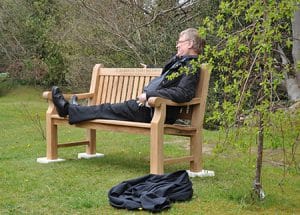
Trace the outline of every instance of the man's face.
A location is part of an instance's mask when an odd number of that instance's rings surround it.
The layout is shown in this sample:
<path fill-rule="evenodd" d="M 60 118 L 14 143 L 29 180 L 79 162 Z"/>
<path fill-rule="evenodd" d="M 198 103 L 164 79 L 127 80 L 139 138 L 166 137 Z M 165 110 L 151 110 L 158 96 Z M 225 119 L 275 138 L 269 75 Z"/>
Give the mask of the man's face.
<path fill-rule="evenodd" d="M 192 41 L 188 39 L 185 35 L 181 35 L 183 36 L 180 36 L 178 41 L 177 42 L 176 46 L 177 50 L 177 54 L 176 54 L 178 57 L 186 55 L 189 55 L 190 51 L 190 50 L 192 47 Z"/>

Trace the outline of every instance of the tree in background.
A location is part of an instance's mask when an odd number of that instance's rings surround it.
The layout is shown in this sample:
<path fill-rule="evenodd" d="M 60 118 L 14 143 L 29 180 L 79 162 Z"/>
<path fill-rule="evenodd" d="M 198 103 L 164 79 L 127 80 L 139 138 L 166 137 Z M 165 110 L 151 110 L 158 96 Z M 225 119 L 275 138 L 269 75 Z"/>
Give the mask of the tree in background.
<path fill-rule="evenodd" d="M 103 53 L 103 58 L 109 65 L 118 66 L 122 62 L 123 66 L 140 66 L 140 63 L 156 65 L 160 65 L 169 58 L 170 54 L 175 53 L 175 41 L 178 33 L 187 27 L 195 27 L 203 17 L 205 17 L 212 8 L 212 4 L 207 1 L 185 1 L 181 4 L 176 1 L 140 1 L 123 0 L 101 1 L 89 0 L 91 1 L 81 1 L 72 5 L 80 8 L 82 15 L 86 19 L 85 23 L 90 31 L 86 31 L 78 29 L 78 33 L 81 35 L 88 33 L 89 37 L 81 38 L 85 45 L 93 45 L 101 55 Z"/>
<path fill-rule="evenodd" d="M 218 15 L 212 19 L 206 18 L 199 30 L 202 36 L 218 38 L 218 42 L 214 45 L 209 45 L 206 47 L 204 59 L 210 62 L 214 67 L 214 91 L 216 100 L 213 107 L 214 111 L 210 119 L 215 122 L 219 122 L 222 128 L 226 130 L 228 135 L 224 141 L 229 142 L 229 131 L 234 129 L 234 143 L 242 143 L 237 140 L 243 137 L 241 124 L 244 123 L 245 127 L 250 128 L 255 125 L 256 129 L 258 150 L 255 179 L 253 185 L 253 189 L 262 200 L 265 195 L 262 189 L 261 176 L 262 160 L 264 139 L 265 135 L 272 126 L 270 119 L 271 113 L 278 108 L 282 98 L 286 99 L 285 94 L 280 94 L 279 88 L 286 74 L 295 74 L 292 65 L 285 65 L 281 63 L 281 49 L 291 54 L 292 36 L 292 31 L 291 18 L 293 17 L 298 1 L 285 0 L 277 1 L 273 0 L 269 1 L 256 1 L 240 0 L 238 1 L 221 1 L 220 3 Z M 283 113 L 278 110 L 275 113 Z M 281 118 L 279 123 L 283 123 Z"/>
<path fill-rule="evenodd" d="M 102 63 L 106 66 L 121 66 L 126 67 L 141 66 L 141 63 L 151 66 L 161 66 L 175 51 L 175 42 L 179 32 L 188 27 L 197 27 L 199 22 L 207 15 L 213 14 L 218 5 L 218 1 L 206 1 L 183 0 L 176 1 L 148 0 L 113 0 L 109 1 L 99 0 L 81 0 L 77 1 L 69 0 L 2 0 L 0 4 L 0 64 L 1 70 L 8 71 L 14 80 L 22 80 L 28 83 L 35 83 L 47 86 L 54 84 L 63 84 L 79 90 L 88 87 L 92 67 L 96 63 Z"/>
<path fill-rule="evenodd" d="M 62 9 L 56 0 L 26 0 L 22 1 L 10 0 L 5 0 L 0 3 L 0 15 L 1 19 L 0 26 L 1 50 L 0 48 L 1 63 L 1 67 L 10 73 L 11 78 L 29 83 L 49 85 L 56 84 L 61 84 L 65 82 L 65 75 L 67 72 L 67 68 L 64 57 L 62 53 L 63 48 L 60 43 L 54 40 L 52 36 L 54 27 L 60 24 Z"/>
<path fill-rule="evenodd" d="M 300 4 L 299 2 L 292 18 L 293 42 L 293 47 L 292 51 L 294 68 L 295 72 L 295 75 L 291 77 L 287 76 L 286 77 L 286 81 L 287 91 L 289 96 L 293 101 L 298 100 L 300 100 Z M 286 63 L 290 62 L 282 50 L 282 61 Z"/>
<path fill-rule="evenodd" d="M 97 0 L 79 1 L 75 1 L 69 0 L 69 9 L 67 17 L 73 14 L 72 18 L 64 22 L 64 27 L 66 34 L 60 34 L 62 40 L 67 41 L 73 51 L 67 56 L 70 63 L 71 79 L 76 77 L 78 85 L 89 79 L 84 77 L 83 74 L 90 74 L 91 67 L 96 63 L 102 63 L 106 66 L 119 67 L 139 67 L 143 64 L 154 67 L 161 67 L 175 50 L 176 40 L 179 32 L 188 27 L 197 27 L 199 22 L 206 16 L 213 13 L 213 9 L 217 7 L 217 1 L 194 1 L 190 0 L 184 1 L 152 1 L 140 0 L 136 1 L 128 0 L 121 0 L 101 1 Z M 71 82 L 75 83 L 76 79 Z"/>

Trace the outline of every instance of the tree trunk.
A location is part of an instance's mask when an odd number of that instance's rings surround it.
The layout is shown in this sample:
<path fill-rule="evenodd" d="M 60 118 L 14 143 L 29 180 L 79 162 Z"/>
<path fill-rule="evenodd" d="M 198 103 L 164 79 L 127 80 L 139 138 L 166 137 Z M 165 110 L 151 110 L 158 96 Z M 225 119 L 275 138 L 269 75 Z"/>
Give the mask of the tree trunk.
<path fill-rule="evenodd" d="M 294 14 L 294 17 L 292 21 L 293 40 L 293 47 L 292 52 L 294 63 L 294 64 L 296 75 L 298 86 L 300 86 L 300 4 L 298 4 L 298 7 Z"/>
<path fill-rule="evenodd" d="M 293 47 L 292 52 L 294 64 L 295 72 L 295 78 L 290 78 L 289 76 L 286 80 L 286 86 L 289 97 L 292 101 L 295 101 L 300 100 L 300 4 L 298 4 L 298 7 L 294 14 L 294 18 L 292 19 L 292 23 L 293 43 Z"/>
<path fill-rule="evenodd" d="M 265 196 L 264 192 L 262 188 L 261 178 L 262 162 L 263 154 L 264 128 L 264 122 L 263 115 L 260 111 L 259 114 L 259 120 L 258 124 L 259 124 L 258 143 L 257 159 L 256 166 L 256 172 L 253 188 L 254 191 L 261 200 L 265 198 Z"/>

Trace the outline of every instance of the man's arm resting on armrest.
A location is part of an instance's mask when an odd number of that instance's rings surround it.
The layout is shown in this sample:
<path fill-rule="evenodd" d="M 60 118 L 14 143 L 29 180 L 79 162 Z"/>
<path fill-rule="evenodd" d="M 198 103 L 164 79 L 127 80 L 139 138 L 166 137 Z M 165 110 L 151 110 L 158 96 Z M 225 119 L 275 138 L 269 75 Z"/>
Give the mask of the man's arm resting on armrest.
<path fill-rule="evenodd" d="M 151 97 L 148 99 L 148 103 L 151 107 L 155 107 L 160 106 L 160 104 L 164 103 L 169 106 L 182 106 L 191 105 L 200 104 L 200 98 L 193 98 L 191 101 L 182 103 L 178 103 L 174 102 L 171 100 L 159 97 Z"/>

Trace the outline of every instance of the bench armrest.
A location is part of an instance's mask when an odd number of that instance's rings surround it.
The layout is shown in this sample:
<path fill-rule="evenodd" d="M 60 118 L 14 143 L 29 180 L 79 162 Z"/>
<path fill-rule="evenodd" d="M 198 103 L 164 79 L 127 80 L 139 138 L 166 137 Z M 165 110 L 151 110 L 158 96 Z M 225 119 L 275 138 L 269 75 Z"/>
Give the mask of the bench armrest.
<path fill-rule="evenodd" d="M 78 94 L 64 94 L 62 95 L 66 98 L 64 99 L 69 99 L 72 97 L 70 96 L 76 95 L 80 101 L 82 99 L 92 98 L 94 95 L 94 93 L 80 93 Z M 52 92 L 50 91 L 46 91 L 44 92 L 43 93 L 43 98 L 47 99 L 52 100 Z"/>
<path fill-rule="evenodd" d="M 150 97 L 148 100 L 148 104 L 152 107 L 156 107 L 161 105 L 163 103 L 169 106 L 184 106 L 191 105 L 200 104 L 200 98 L 193 98 L 191 101 L 182 103 L 178 103 L 174 102 L 171 100 L 159 97 Z"/>

